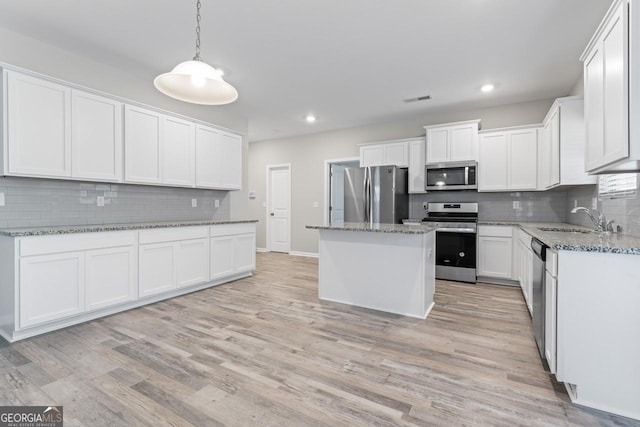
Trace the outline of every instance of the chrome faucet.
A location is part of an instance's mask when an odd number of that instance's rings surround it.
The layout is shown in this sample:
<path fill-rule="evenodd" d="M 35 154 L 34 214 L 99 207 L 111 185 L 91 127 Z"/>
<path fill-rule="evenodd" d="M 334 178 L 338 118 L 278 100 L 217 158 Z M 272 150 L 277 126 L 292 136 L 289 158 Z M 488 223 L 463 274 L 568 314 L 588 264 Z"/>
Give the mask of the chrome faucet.
<path fill-rule="evenodd" d="M 596 227 L 596 231 L 601 232 L 613 231 L 613 226 L 614 220 L 607 221 L 605 215 L 601 212 L 595 209 L 591 209 L 584 207 L 577 207 L 573 209 L 572 208 L 571 213 L 574 214 L 580 211 L 584 211 L 594 224 Z"/>

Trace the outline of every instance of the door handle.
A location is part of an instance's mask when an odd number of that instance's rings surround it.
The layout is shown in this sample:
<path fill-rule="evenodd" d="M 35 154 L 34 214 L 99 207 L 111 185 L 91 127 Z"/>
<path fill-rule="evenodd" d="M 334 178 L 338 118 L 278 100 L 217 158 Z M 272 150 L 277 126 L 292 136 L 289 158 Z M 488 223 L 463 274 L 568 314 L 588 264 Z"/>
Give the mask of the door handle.
<path fill-rule="evenodd" d="M 272 211 L 272 213 L 270 213 L 270 216 L 274 216 L 275 215 Z"/>

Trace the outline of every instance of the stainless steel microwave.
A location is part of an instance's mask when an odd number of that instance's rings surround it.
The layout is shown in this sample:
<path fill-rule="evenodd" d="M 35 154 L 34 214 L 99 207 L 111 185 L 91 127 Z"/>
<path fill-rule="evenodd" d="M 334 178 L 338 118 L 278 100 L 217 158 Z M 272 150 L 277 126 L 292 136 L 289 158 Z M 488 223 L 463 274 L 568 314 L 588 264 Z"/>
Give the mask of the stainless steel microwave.
<path fill-rule="evenodd" d="M 441 190 L 468 190 L 477 189 L 477 162 L 472 161 L 458 162 L 436 163 L 426 164 L 425 181 L 425 189 L 428 191 Z"/>

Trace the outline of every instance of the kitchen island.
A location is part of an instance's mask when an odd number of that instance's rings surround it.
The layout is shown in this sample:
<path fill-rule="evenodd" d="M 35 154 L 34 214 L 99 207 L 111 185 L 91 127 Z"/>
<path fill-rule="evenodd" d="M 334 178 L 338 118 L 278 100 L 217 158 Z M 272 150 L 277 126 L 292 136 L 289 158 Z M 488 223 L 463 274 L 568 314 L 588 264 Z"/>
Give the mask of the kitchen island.
<path fill-rule="evenodd" d="M 321 300 L 331 301 L 418 318 L 425 319 L 434 305 L 435 277 L 435 227 L 419 225 L 346 223 L 338 226 L 307 226 L 307 228 L 319 230 L 319 296 Z"/>

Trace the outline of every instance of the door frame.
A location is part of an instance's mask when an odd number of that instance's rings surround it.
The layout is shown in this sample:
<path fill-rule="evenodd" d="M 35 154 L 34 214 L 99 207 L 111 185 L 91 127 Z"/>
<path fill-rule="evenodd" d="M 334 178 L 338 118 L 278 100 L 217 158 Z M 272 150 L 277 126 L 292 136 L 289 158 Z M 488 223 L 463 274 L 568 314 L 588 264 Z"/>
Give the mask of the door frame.
<path fill-rule="evenodd" d="M 284 164 L 271 164 L 266 166 L 266 206 L 265 213 L 266 235 L 266 249 L 268 253 L 272 251 L 271 245 L 270 216 L 270 203 L 271 179 L 270 174 L 273 169 L 287 169 L 289 173 L 288 185 L 289 205 L 289 226 L 288 235 L 289 237 L 287 254 L 291 252 L 291 244 L 292 236 L 291 232 L 292 216 L 292 205 L 291 182 L 291 163 Z"/>
<path fill-rule="evenodd" d="M 360 157 L 346 157 L 348 158 L 329 159 L 324 161 L 325 166 L 324 167 L 324 224 L 329 226 L 330 212 L 330 205 L 331 201 L 330 198 L 331 176 L 330 174 L 331 170 L 331 165 L 337 163 L 360 162 Z"/>

